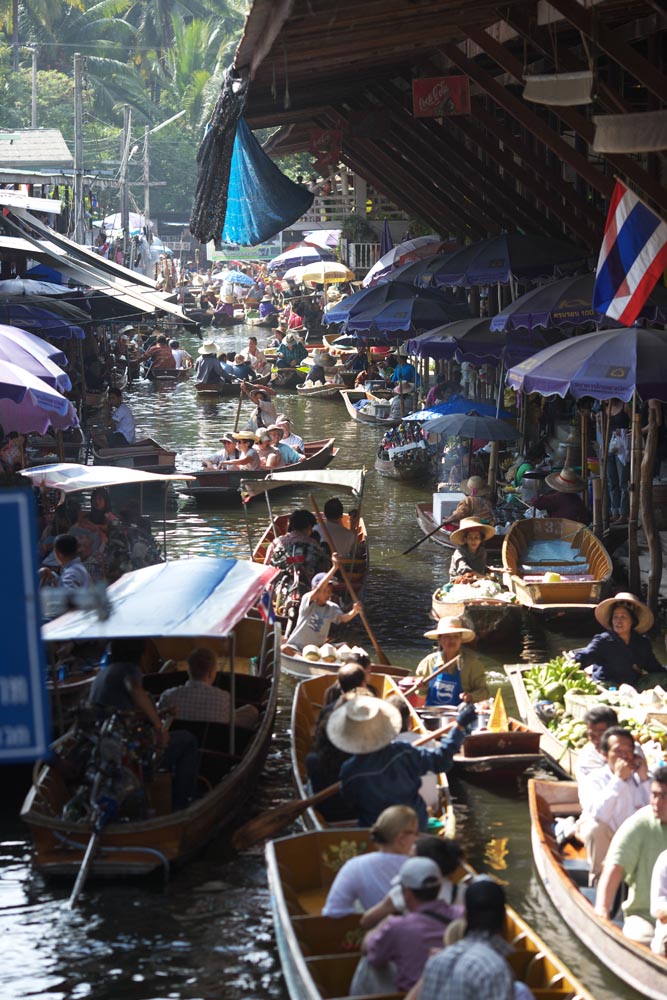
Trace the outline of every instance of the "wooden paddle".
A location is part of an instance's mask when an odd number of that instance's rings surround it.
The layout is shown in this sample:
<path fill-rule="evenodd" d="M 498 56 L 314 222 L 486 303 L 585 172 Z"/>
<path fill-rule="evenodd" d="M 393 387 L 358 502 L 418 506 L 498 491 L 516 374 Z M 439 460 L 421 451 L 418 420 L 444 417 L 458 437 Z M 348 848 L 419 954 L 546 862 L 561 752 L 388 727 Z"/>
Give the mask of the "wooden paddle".
<path fill-rule="evenodd" d="M 428 533 L 424 535 L 415 543 L 401 553 L 403 555 L 409 554 L 412 551 L 443 528 L 450 522 L 444 521 Z"/>
<path fill-rule="evenodd" d="M 391 663 L 380 647 L 366 616 L 363 605 L 359 614 L 380 664 L 385 665 Z M 322 529 L 327 543 L 332 553 L 336 550 L 331 536 L 312 493 L 310 498 L 313 509 L 318 519 L 318 526 Z M 341 562 L 338 568 L 353 603 L 358 603 L 358 598 L 346 569 Z"/>
<path fill-rule="evenodd" d="M 236 830 L 231 839 L 232 846 L 238 851 L 249 848 L 259 841 L 269 839 L 311 807 L 339 792 L 341 788 L 341 782 L 337 782 L 304 799 L 287 802 L 252 819 Z M 454 719 L 446 725 L 421 737 L 410 745 L 417 747 L 443 736 L 457 724 Z"/>
<path fill-rule="evenodd" d="M 239 393 L 239 399 L 236 414 L 234 426 L 234 433 L 238 433 L 238 428 L 240 416 L 241 409 L 243 400 L 243 382 L 241 382 Z"/>
<path fill-rule="evenodd" d="M 401 692 L 406 698 L 424 685 L 429 684 L 431 680 L 444 671 L 458 659 L 458 653 L 457 655 L 439 667 L 426 677 L 420 678 L 406 690 Z"/>

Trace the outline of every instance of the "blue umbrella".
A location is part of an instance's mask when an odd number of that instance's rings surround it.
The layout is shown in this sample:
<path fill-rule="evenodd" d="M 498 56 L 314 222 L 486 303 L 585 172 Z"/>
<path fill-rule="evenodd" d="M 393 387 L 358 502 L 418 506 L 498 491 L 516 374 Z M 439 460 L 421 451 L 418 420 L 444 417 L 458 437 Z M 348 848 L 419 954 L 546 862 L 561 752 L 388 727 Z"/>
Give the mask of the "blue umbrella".
<path fill-rule="evenodd" d="M 541 327 L 581 326 L 593 323 L 613 323 L 606 316 L 593 309 L 592 302 L 595 273 L 568 277 L 540 286 L 517 299 L 491 319 L 491 329 L 496 331 Z M 667 289 L 657 286 L 639 315 L 651 323 L 667 324 Z"/>
<path fill-rule="evenodd" d="M 15 325 L 29 332 L 40 334 L 45 334 L 55 339 L 84 339 L 86 334 L 80 326 L 72 324 L 67 318 L 55 314 L 41 307 L 24 304 L 18 301 L 2 300 L 0 304 L 0 322 L 10 325 Z"/>
<path fill-rule="evenodd" d="M 443 299 L 433 299 L 412 295 L 414 297 L 389 301 L 376 307 L 354 313 L 347 319 L 346 330 L 361 334 L 373 331 L 384 335 L 397 334 L 403 336 L 406 332 L 418 329 L 425 330 L 455 320 L 462 312 L 467 313 L 467 305 L 448 302 Z"/>
<path fill-rule="evenodd" d="M 449 257 L 432 274 L 432 285 L 465 286 L 503 284 L 508 284 L 513 280 L 533 280 L 543 277 L 552 277 L 558 273 L 570 272 L 587 264 L 587 252 L 567 242 L 546 237 L 524 235 L 515 233 L 501 235 L 468 246 Z"/>
<path fill-rule="evenodd" d="M 451 312 L 452 304 L 447 301 L 442 292 L 432 289 L 416 289 L 414 285 L 396 281 L 362 289 L 330 306 L 325 310 L 324 319 L 327 324 L 336 323 L 344 323 L 349 331 L 358 329 L 357 325 L 350 325 L 351 318 L 364 313 L 361 329 L 368 329 L 369 314 L 377 314 L 388 304 L 420 299 L 444 306 Z M 423 325 L 422 327 L 439 325 L 456 317 L 441 311 L 435 322 Z M 389 329 L 410 329 L 405 326 L 398 327 L 394 324 Z"/>
<path fill-rule="evenodd" d="M 420 410 L 408 415 L 407 419 L 419 422 L 433 420 L 440 416 L 458 413 L 467 413 L 473 408 L 482 416 L 497 417 L 497 405 L 480 401 L 473 401 L 465 397 L 457 396 L 441 404 Z M 505 419 L 514 419 L 514 414 L 502 409 L 498 411 L 498 416 Z"/>
<path fill-rule="evenodd" d="M 667 402 L 667 331 L 635 327 L 607 330 L 576 337 L 547 348 L 508 371 L 507 380 L 512 387 L 528 393 L 536 392 L 542 395 L 556 394 L 563 397 L 569 392 L 576 398 L 587 395 L 600 400 L 616 397 L 629 402 L 635 390 L 643 400 L 652 398 Z"/>
<path fill-rule="evenodd" d="M 388 220 L 385 219 L 380 244 L 380 257 L 382 257 L 390 251 L 394 246 L 394 245 L 389 226 Z"/>
<path fill-rule="evenodd" d="M 253 278 L 247 274 L 238 270 L 232 270 L 234 271 L 223 272 L 220 277 L 222 281 L 246 286 L 250 286 L 255 283 Z"/>
<path fill-rule="evenodd" d="M 407 342 L 408 353 L 440 360 L 447 360 L 455 357 L 459 363 L 463 361 L 478 364 L 503 362 L 506 366 L 517 363 L 547 346 L 551 342 L 545 335 L 537 331 L 502 333 L 493 332 L 492 321 L 487 318 L 468 318 L 429 331 Z"/>

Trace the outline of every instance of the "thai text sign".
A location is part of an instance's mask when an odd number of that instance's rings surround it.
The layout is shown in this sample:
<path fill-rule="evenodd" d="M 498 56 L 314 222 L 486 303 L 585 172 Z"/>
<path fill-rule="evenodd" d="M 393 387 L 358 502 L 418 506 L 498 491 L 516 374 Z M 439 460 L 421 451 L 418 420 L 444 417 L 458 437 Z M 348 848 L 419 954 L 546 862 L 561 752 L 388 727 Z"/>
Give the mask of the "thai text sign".
<path fill-rule="evenodd" d="M 0 489 L 0 530 L 4 543 L 4 571 L 0 579 L 0 631 L 3 637 L 0 655 L 0 763 L 37 759 L 45 755 L 49 741 L 49 722 L 46 693 L 44 655 L 40 631 L 40 614 L 36 567 L 36 513 L 33 495 L 28 490 Z"/>
<path fill-rule="evenodd" d="M 469 78 L 464 75 L 438 77 L 414 79 L 412 83 L 413 97 L 413 116 L 418 117 L 441 117 L 460 114 L 471 114 Z"/>

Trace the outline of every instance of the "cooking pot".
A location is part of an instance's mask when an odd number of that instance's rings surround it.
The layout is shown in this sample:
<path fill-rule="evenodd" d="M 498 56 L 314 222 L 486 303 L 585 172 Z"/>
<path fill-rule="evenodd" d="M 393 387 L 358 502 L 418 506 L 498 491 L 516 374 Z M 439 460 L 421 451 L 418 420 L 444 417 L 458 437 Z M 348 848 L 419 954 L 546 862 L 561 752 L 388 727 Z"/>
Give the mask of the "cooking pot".
<path fill-rule="evenodd" d="M 545 482 L 548 471 L 531 470 L 523 474 L 520 486 L 520 491 L 521 499 L 528 504 L 533 499 L 547 491 Z"/>

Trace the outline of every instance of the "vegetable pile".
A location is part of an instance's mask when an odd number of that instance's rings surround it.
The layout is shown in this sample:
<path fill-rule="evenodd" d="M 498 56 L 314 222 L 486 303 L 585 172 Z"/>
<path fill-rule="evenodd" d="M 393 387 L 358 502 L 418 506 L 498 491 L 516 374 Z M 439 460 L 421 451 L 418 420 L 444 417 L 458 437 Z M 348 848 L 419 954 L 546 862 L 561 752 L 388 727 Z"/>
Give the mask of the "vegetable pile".
<path fill-rule="evenodd" d="M 578 665 L 566 656 L 559 656 L 547 663 L 538 665 L 524 672 L 523 676 L 525 685 L 532 702 L 547 700 L 564 706 L 565 692 L 583 694 L 598 694 L 598 687 Z"/>

